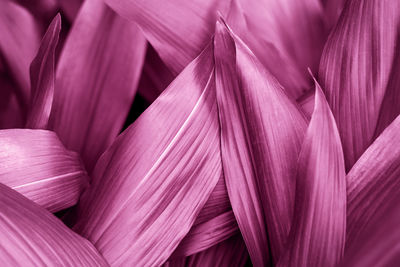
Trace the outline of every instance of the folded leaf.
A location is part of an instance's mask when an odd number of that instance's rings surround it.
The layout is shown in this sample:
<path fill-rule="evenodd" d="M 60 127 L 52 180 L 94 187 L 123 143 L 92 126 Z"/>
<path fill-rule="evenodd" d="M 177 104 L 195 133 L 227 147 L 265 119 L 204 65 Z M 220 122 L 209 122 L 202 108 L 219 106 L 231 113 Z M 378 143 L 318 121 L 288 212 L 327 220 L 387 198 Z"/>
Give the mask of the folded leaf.
<path fill-rule="evenodd" d="M 29 66 L 34 57 L 40 42 L 38 30 L 33 17 L 27 10 L 9 0 L 4 0 L 0 2 L 0 51 L 15 81 L 19 85 L 15 88 L 20 104 L 23 106 L 27 105 L 30 94 L 29 89 L 30 85 L 29 80 Z"/>
<path fill-rule="evenodd" d="M 110 148 L 100 158 L 93 173 L 93 184 L 83 196 L 78 207 L 78 222 L 74 229 L 92 241 L 109 263 L 116 266 L 158 266 L 165 262 L 187 233 L 222 175 L 221 167 L 218 118 L 215 94 L 212 47 L 208 46 L 171 84 L 164 92 L 132 125 L 119 136 Z"/>
<path fill-rule="evenodd" d="M 209 248 L 221 242 L 238 233 L 238 228 L 236 222 L 235 217 L 232 211 L 227 212 L 222 214 L 203 223 L 195 225 L 192 228 L 181 242 L 170 258 L 175 258 L 187 256 L 200 252 Z"/>
<path fill-rule="evenodd" d="M 340 261 L 344 251 L 346 227 L 346 185 L 344 159 L 339 135 L 334 118 L 331 112 L 320 87 L 316 84 L 314 111 L 304 140 L 299 158 L 296 183 L 296 192 L 294 216 L 285 254 L 279 262 L 279 266 L 335 266 Z"/>
<path fill-rule="evenodd" d="M 93 168 L 96 160 L 111 143 L 121 130 L 128 113 L 136 91 L 145 53 L 145 40 L 136 25 L 120 17 L 116 14 L 101 1 L 93 0 L 87 0 L 83 5 L 68 36 L 58 63 L 56 78 L 56 89 L 50 123 L 52 129 L 56 131 L 66 147 L 80 153 L 89 171 Z"/>
<path fill-rule="evenodd" d="M 181 242 L 170 258 L 174 258 L 174 259 L 194 254 L 207 249 L 237 234 L 238 228 L 229 200 L 228 192 L 226 188 L 224 176 L 222 174 L 210 196 L 198 215 L 189 232 Z"/>
<path fill-rule="evenodd" d="M 347 197 L 348 201 L 347 214 L 347 244 L 352 245 L 356 240 L 358 236 L 370 223 L 373 218 L 379 215 L 385 206 L 396 199 L 400 194 L 400 170 L 399 166 L 400 162 L 400 138 L 399 134 L 400 128 L 400 117 L 397 117 L 364 153 L 352 168 L 347 176 Z"/>
<path fill-rule="evenodd" d="M 0 229 L 0 260 L 4 266 L 108 266 L 104 260 L 96 250 L 92 244 L 69 229 L 57 218 L 50 213 L 24 197 L 15 191 L 0 183 Z"/>
<path fill-rule="evenodd" d="M 225 182 L 225 178 L 222 174 L 217 183 L 209 197 L 207 201 L 198 215 L 195 222 L 194 221 L 194 226 L 205 222 L 227 212 L 232 210 Z"/>
<path fill-rule="evenodd" d="M 352 166 L 373 140 L 375 130 L 381 105 L 389 78 L 396 47 L 395 47 L 400 16 L 400 2 L 388 0 L 348 0 L 343 12 L 326 45 L 321 60 L 319 74 L 322 88 L 326 91 L 326 96 L 336 120 L 342 141 L 347 171 Z"/>
<path fill-rule="evenodd" d="M 300 110 L 292 100 L 287 97 L 282 88 L 271 74 L 267 72 L 245 44 L 226 27 L 222 21 L 218 21 L 216 28 L 215 41 L 216 87 L 221 129 L 221 153 L 225 178 L 231 204 L 246 245 L 254 265 L 259 266 L 268 265 L 268 240 L 270 243 L 274 261 L 278 260 L 289 232 L 293 207 L 295 177 L 298 155 L 306 128 L 306 121 Z M 268 239 L 266 232 L 268 228 Z"/>
<path fill-rule="evenodd" d="M 162 59 L 171 70 L 173 75 L 177 75 L 188 63 L 198 55 L 209 41 L 214 31 L 214 27 L 218 11 L 225 15 L 229 7 L 230 0 L 172 0 L 168 1 L 160 0 L 106 0 L 107 3 L 122 16 L 130 19 L 136 22 L 142 29 L 147 39 L 159 54 Z"/>
<path fill-rule="evenodd" d="M 227 240 L 216 245 L 206 250 L 196 254 L 189 257 L 168 261 L 164 266 L 167 267 L 197 267 L 209 266 L 230 267 L 236 267 L 245 266 L 248 256 L 245 245 L 241 236 L 240 235 L 236 235 Z"/>
<path fill-rule="evenodd" d="M 394 266 L 392 267 L 398 266 L 400 259 L 400 249 L 399 245 L 400 235 L 400 207 L 398 204 L 400 200 L 397 194 L 397 198 L 391 198 L 388 206 L 380 216 L 374 216 L 370 227 L 366 228 L 359 237 L 346 251 L 345 257 L 340 266 L 349 267 L 359 267 Z"/>
<path fill-rule="evenodd" d="M 88 177 L 76 153 L 66 150 L 58 138 L 53 132 L 42 130 L 14 129 L 0 130 L 0 182 L 14 189 L 36 203 L 52 212 L 55 212 L 67 208 L 76 204 L 79 198 L 81 192 L 88 182 Z"/>
<path fill-rule="evenodd" d="M 48 124 L 50 114 L 53 101 L 55 77 L 55 52 L 58 42 L 59 35 L 61 28 L 61 18 L 59 13 L 53 20 L 44 36 L 38 52 L 30 67 L 31 87 L 31 101 L 26 124 L 26 128 L 37 128 L 46 129 Z"/>
<path fill-rule="evenodd" d="M 289 94 L 295 98 L 299 97 L 312 88 L 312 79 L 308 76 L 307 68 L 317 71 L 320 57 L 329 32 L 324 22 L 324 15 L 321 3 L 317 0 L 232 0 L 231 8 L 227 20 L 228 24 L 232 27 L 233 31 L 245 42 L 254 53 L 263 65 L 275 76 Z"/>

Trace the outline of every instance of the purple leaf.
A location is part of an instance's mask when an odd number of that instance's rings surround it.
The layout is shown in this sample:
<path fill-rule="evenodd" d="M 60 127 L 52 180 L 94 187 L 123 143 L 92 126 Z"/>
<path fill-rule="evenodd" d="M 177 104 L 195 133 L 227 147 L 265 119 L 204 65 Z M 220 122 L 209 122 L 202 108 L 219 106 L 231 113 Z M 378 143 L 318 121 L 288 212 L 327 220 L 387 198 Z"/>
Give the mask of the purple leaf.
<path fill-rule="evenodd" d="M 22 7 L 14 3 L 10 0 L 4 0 L 0 2 L 0 51 L 18 87 L 15 88 L 19 100 L 19 104 L 23 107 L 28 104 L 30 95 L 29 66 L 34 57 L 40 42 L 38 29 L 33 17 L 29 12 Z"/>
<path fill-rule="evenodd" d="M 239 267 L 244 266 L 248 258 L 248 254 L 244 243 L 242 238 L 240 235 L 236 235 L 227 240 L 216 245 L 206 250 L 188 257 L 172 260 L 163 265 L 165 267 L 199 267 L 208 266 L 231 267 Z"/>
<path fill-rule="evenodd" d="M 26 128 L 31 128 L 46 129 L 48 124 L 54 95 L 55 71 L 55 52 L 58 42 L 59 35 L 61 28 L 61 18 L 59 13 L 53 20 L 44 36 L 38 52 L 30 67 L 31 87 L 31 101 L 26 124 Z"/>
<path fill-rule="evenodd" d="M 283 89 L 271 74 L 267 72 L 245 44 L 225 26 L 223 22 L 217 22 L 215 39 L 216 85 L 221 128 L 221 151 L 224 173 L 228 191 L 233 210 L 253 263 L 258 266 L 266 265 L 268 261 L 268 238 L 270 242 L 274 262 L 278 259 L 281 254 L 289 232 L 293 208 L 295 177 L 298 155 L 306 128 L 306 121 L 301 112 L 294 102 L 288 98 Z"/>
<path fill-rule="evenodd" d="M 121 130 L 135 95 L 145 53 L 146 42 L 136 25 L 120 17 L 116 14 L 101 1 L 93 0 L 87 0 L 81 8 L 67 39 L 57 66 L 56 85 L 53 107 L 50 120 L 51 129 L 55 131 L 68 148 L 80 153 L 88 170 L 91 171 L 96 161 L 101 154 L 112 142 Z"/>
<path fill-rule="evenodd" d="M 356 241 L 358 236 L 383 209 L 389 203 L 393 202 L 400 194 L 400 138 L 399 134 L 400 128 L 400 117 L 397 117 L 363 154 L 350 171 L 347 176 L 347 197 L 348 201 L 347 224 L 347 244 L 351 245 Z"/>
<path fill-rule="evenodd" d="M 320 58 L 324 44 L 328 35 L 328 29 L 324 22 L 324 15 L 322 7 L 319 0 L 232 0 L 231 7 L 227 20 L 228 24 L 232 27 L 233 31 L 245 42 L 268 71 L 272 73 L 292 97 L 298 98 L 311 88 L 312 82 L 307 72 L 307 68 L 317 71 Z"/>
<path fill-rule="evenodd" d="M 338 22 L 325 46 L 320 65 L 319 76 L 322 88 L 326 91 L 326 96 L 336 120 L 342 140 L 347 172 L 373 140 L 382 101 L 385 94 L 396 49 L 395 45 L 397 37 L 400 14 L 400 2 L 389 0 L 348 0 Z"/>
<path fill-rule="evenodd" d="M 81 199 L 79 206 L 78 222 L 74 229 L 94 243 L 110 265 L 148 266 L 158 266 L 165 262 L 188 232 L 221 176 L 221 167 L 218 117 L 215 96 L 213 53 L 212 47 L 208 46 L 171 84 L 149 108 L 126 130 L 116 140 L 110 148 L 100 158 L 93 172 L 93 184 Z"/>
<path fill-rule="evenodd" d="M 294 216 L 285 254 L 280 261 L 278 266 L 330 266 L 334 267 L 340 261 L 344 251 L 346 228 L 346 189 L 345 170 L 343 152 L 337 127 L 335 121 L 319 85 L 316 83 L 315 101 L 313 114 L 304 140 L 298 162 Z"/>
<path fill-rule="evenodd" d="M 0 230 L 0 256 L 2 265 L 7 266 L 108 266 L 102 257 L 101 257 L 92 244 L 69 229 L 57 218 L 50 213 L 24 197 L 15 191 L 0 183 Z"/>
<path fill-rule="evenodd" d="M 76 204 L 82 191 L 88 184 L 88 178 L 86 172 L 82 167 L 79 157 L 76 153 L 66 150 L 54 132 L 42 130 L 14 129 L 0 130 L 0 182 L 18 191 L 31 200 L 52 212 L 55 212 L 70 207 Z"/>
<path fill-rule="evenodd" d="M 119 14 L 136 22 L 142 29 L 147 39 L 159 54 L 162 59 L 171 70 L 173 75 L 177 75 L 188 63 L 198 55 L 209 41 L 214 31 L 214 27 L 218 11 L 225 15 L 229 7 L 230 0 L 171 0 L 167 1 L 163 0 L 106 0 L 106 3 L 110 5 Z"/>

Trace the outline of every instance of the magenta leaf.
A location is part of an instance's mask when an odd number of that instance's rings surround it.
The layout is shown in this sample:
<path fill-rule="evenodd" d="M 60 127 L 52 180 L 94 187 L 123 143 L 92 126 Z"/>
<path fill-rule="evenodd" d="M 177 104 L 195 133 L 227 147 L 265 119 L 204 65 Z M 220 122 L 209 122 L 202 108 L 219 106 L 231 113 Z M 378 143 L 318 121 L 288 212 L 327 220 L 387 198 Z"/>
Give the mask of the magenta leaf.
<path fill-rule="evenodd" d="M 0 256 L 2 265 L 9 266 L 108 266 L 104 260 L 96 250 L 92 244 L 66 227 L 61 221 L 50 213 L 29 200 L 17 192 L 0 183 L 0 230 Z"/>
<path fill-rule="evenodd" d="M 349 267 L 369 267 L 382 266 L 393 267 L 398 266 L 400 259 L 400 249 L 399 245 L 400 235 L 400 218 L 399 193 L 395 196 L 391 197 L 387 204 L 385 202 L 385 207 L 381 207 L 380 213 L 373 216 L 370 226 L 361 231 L 361 235 L 357 238 L 356 242 L 352 243 L 346 250 L 345 257 L 340 266 Z"/>
<path fill-rule="evenodd" d="M 32 63 L 30 68 L 31 86 L 31 101 L 26 124 L 26 128 L 31 128 L 46 129 L 48 125 L 54 94 L 55 72 L 55 52 L 58 42 L 59 35 L 61 28 L 61 18 L 59 13 L 53 20 L 44 36 L 38 52 Z"/>
<path fill-rule="evenodd" d="M 221 128 L 221 150 L 224 173 L 231 204 L 254 265 L 266 265 L 268 261 L 268 238 L 271 246 L 273 260 L 277 261 L 282 251 L 289 232 L 293 207 L 295 176 L 298 155 L 306 128 L 306 121 L 301 112 L 294 102 L 288 98 L 283 89 L 271 74 L 267 72 L 244 43 L 227 28 L 222 21 L 217 22 L 215 40 L 216 86 Z"/>
<path fill-rule="evenodd" d="M 232 27 L 233 31 L 245 42 L 260 61 L 278 80 L 292 97 L 297 98 L 312 88 L 312 79 L 308 76 L 307 68 L 317 71 L 320 57 L 328 34 L 328 28 L 325 24 L 324 12 L 319 0 L 232 0 L 231 7 L 227 20 L 228 24 Z"/>
<path fill-rule="evenodd" d="M 400 161 L 400 138 L 399 134 L 400 128 L 400 117 L 397 117 L 363 154 L 350 171 L 347 177 L 347 197 L 348 201 L 347 224 L 347 241 L 348 245 L 352 245 L 356 240 L 358 236 L 383 209 L 389 203 L 393 202 L 400 194 L 400 171 L 399 167 Z"/>
<path fill-rule="evenodd" d="M 29 66 L 34 57 L 40 42 L 38 29 L 33 17 L 27 10 L 10 0 L 2 0 L 0 3 L 0 51 L 15 81 L 18 86 L 15 88 L 20 106 L 25 107 L 29 102 L 30 93 L 29 70 Z"/>
<path fill-rule="evenodd" d="M 113 144 L 100 158 L 93 173 L 93 184 L 81 199 L 79 206 L 78 222 L 74 229 L 94 243 L 97 248 L 111 265 L 150 266 L 158 266 L 166 261 L 190 229 L 200 211 L 206 202 L 222 174 L 221 169 L 218 116 L 215 95 L 213 56 L 212 46 L 208 46 L 171 84 L 149 108 L 126 130 L 116 140 Z"/>
<path fill-rule="evenodd" d="M 230 0 L 171 0 L 167 1 L 163 0 L 106 0 L 107 3 L 122 16 L 130 19 L 138 24 L 142 29 L 147 39 L 159 54 L 162 59 L 171 70 L 173 75 L 177 75 L 188 63 L 198 55 L 209 41 L 214 31 L 214 27 L 218 11 L 225 15 L 229 7 Z"/>
<path fill-rule="evenodd" d="M 338 22 L 325 46 L 320 65 L 319 76 L 322 88 L 326 91 L 326 96 L 336 120 L 342 140 L 347 172 L 368 146 L 372 143 L 381 106 L 387 86 L 396 49 L 396 41 L 398 33 L 398 25 L 400 21 L 400 5 L 399 1 L 383 0 L 348 0 Z"/>
<path fill-rule="evenodd" d="M 36 203 L 52 212 L 55 212 L 70 207 L 76 204 L 82 191 L 88 185 L 88 178 L 86 172 L 83 168 L 78 155 L 74 152 L 66 150 L 54 132 L 42 130 L 14 129 L 0 130 L 0 182 L 14 189 Z"/>
<path fill-rule="evenodd" d="M 88 170 L 91 171 L 99 156 L 112 142 L 121 130 L 127 116 L 135 94 L 144 58 L 146 45 L 145 40 L 136 25 L 120 17 L 116 14 L 101 1 L 89 0 L 82 6 L 65 43 L 57 67 L 55 96 L 50 121 L 51 128 L 57 133 L 67 148 L 80 153 Z"/>
<path fill-rule="evenodd" d="M 231 267 L 237 267 L 244 266 L 248 258 L 248 254 L 244 243 L 242 237 L 239 235 L 235 235 L 227 240 L 199 253 L 193 255 L 189 257 L 171 260 L 162 266 L 167 267 L 199 267 L 208 266 Z"/>
<path fill-rule="evenodd" d="M 287 249 L 278 266 L 335 266 L 340 261 L 344 251 L 346 228 L 346 186 L 344 160 L 342 148 L 338 131 L 335 121 L 320 87 L 316 84 L 315 102 L 313 114 L 304 140 L 298 162 L 294 218 L 287 245 Z"/>

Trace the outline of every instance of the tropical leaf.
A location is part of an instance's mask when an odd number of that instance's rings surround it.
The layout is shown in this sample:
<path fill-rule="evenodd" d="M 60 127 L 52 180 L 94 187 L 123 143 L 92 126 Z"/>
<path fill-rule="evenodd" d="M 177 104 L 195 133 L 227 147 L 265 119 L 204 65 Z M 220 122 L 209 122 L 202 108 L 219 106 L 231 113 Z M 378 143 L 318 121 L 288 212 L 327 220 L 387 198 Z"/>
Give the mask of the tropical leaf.
<path fill-rule="evenodd" d="M 314 111 L 304 140 L 298 162 L 296 185 L 296 191 L 295 206 L 293 223 L 287 244 L 288 247 L 278 266 L 335 266 L 342 258 L 345 244 L 346 224 L 346 185 L 344 159 L 340 138 L 335 121 L 319 85 L 316 83 Z"/>
<path fill-rule="evenodd" d="M 107 264 L 90 242 L 81 237 L 68 228 L 57 218 L 50 213 L 24 197 L 15 191 L 0 183 L 0 229 L 0 256 L 2 265 L 9 266 L 108 266 Z"/>
<path fill-rule="evenodd" d="M 0 130 L 0 182 L 14 189 L 36 203 L 52 212 L 55 212 L 67 208 L 76 204 L 82 191 L 88 184 L 88 177 L 77 154 L 73 152 L 66 150 L 54 132 L 42 130 L 14 129 Z"/>
<path fill-rule="evenodd" d="M 372 143 L 381 106 L 389 79 L 393 60 L 394 60 L 400 15 L 400 2 L 388 0 L 348 0 L 343 10 L 341 17 L 330 36 L 323 53 L 320 64 L 319 77 L 321 84 L 336 120 L 342 140 L 347 172 L 368 146 Z"/>
<path fill-rule="evenodd" d="M 268 259 L 268 240 L 270 243 L 274 261 L 278 259 L 281 254 L 289 232 L 293 208 L 295 176 L 298 155 L 306 127 L 306 121 L 299 108 L 285 93 L 283 89 L 271 74 L 267 72 L 245 44 L 227 28 L 223 21 L 217 22 L 215 38 L 216 86 L 221 129 L 221 152 L 225 179 L 232 207 L 251 258 L 254 265 L 259 266 L 267 265 Z"/>
<path fill-rule="evenodd" d="M 46 129 L 48 125 L 54 94 L 55 72 L 55 52 L 58 42 L 59 35 L 61 28 L 61 18 L 59 13 L 53 20 L 44 36 L 38 52 L 30 67 L 31 87 L 31 101 L 26 124 L 26 128 L 31 128 Z"/>
<path fill-rule="evenodd" d="M 231 0 L 172 0 L 168 1 L 160 0 L 106 0 L 106 3 L 112 7 L 118 14 L 131 20 L 136 22 L 141 28 L 147 39 L 159 54 L 161 58 L 171 70 L 173 75 L 177 75 L 190 62 L 201 52 L 210 39 L 214 31 L 214 27 L 218 11 L 226 15 Z"/>
<path fill-rule="evenodd" d="M 79 152 L 83 159 L 89 172 L 91 171 L 99 156 L 112 142 L 121 130 L 135 95 L 145 53 L 146 42 L 136 25 L 120 17 L 116 14 L 101 1 L 89 0 L 82 6 L 65 43 L 57 67 L 55 96 L 50 121 L 50 126 L 59 136 L 67 148 Z"/>
<path fill-rule="evenodd" d="M 213 53 L 212 47 L 208 46 L 171 84 L 164 92 L 113 144 L 100 158 L 93 173 L 93 184 L 81 199 L 78 209 L 78 222 L 74 229 L 94 243 L 97 248 L 111 265 L 158 266 L 165 262 L 188 232 L 221 176 L 221 167 L 218 117 L 215 96 Z"/>
<path fill-rule="evenodd" d="M 400 176 L 400 138 L 399 134 L 400 128 L 400 117 L 397 117 L 363 154 L 350 171 L 347 177 L 347 197 L 348 201 L 347 214 L 347 244 L 350 245 L 357 240 L 358 235 L 371 223 L 371 221 L 381 213 L 387 205 L 395 201 L 400 194 L 400 181 L 398 177 Z"/>

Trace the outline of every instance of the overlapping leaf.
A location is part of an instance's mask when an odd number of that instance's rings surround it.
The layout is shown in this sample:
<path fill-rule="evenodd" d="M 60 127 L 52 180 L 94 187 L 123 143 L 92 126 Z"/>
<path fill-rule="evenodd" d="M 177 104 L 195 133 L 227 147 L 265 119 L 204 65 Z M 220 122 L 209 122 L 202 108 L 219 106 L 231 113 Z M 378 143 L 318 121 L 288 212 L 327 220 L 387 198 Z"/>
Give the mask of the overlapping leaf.
<path fill-rule="evenodd" d="M 50 124 L 68 148 L 80 152 L 89 172 L 99 156 L 111 143 L 121 130 L 136 91 L 145 53 L 145 40 L 136 25 L 120 17 L 116 14 L 101 1 L 89 0 L 83 4 L 65 43 L 57 68 L 56 87 Z"/>
<path fill-rule="evenodd" d="M 335 266 L 340 261 L 344 251 L 346 227 L 346 187 L 344 159 L 339 135 L 334 118 L 331 112 L 320 87 L 316 83 L 315 106 L 302 147 L 298 162 L 296 185 L 296 193 L 294 217 L 290 235 L 287 243 L 288 247 L 279 263 L 280 266 Z"/>
<path fill-rule="evenodd" d="M 348 201 L 347 224 L 347 242 L 350 246 L 354 241 L 355 243 L 358 236 L 370 223 L 384 208 L 389 203 L 393 202 L 400 194 L 400 138 L 399 134 L 400 128 L 400 117 L 397 117 L 364 153 L 352 168 L 347 176 L 347 195 Z"/>
<path fill-rule="evenodd" d="M 79 157 L 76 153 L 66 150 L 58 138 L 53 132 L 42 130 L 14 129 L 0 130 L 0 182 L 16 190 L 41 206 L 52 212 L 58 211 L 67 208 L 76 204 L 83 189 L 88 184 L 88 178 L 86 172 L 82 167 Z"/>
<path fill-rule="evenodd" d="M 207 249 L 237 234 L 238 232 L 238 227 L 230 204 L 225 182 L 224 176 L 221 176 L 218 182 L 206 203 L 198 215 L 192 227 L 171 256 L 172 259 L 191 255 Z"/>
<path fill-rule="evenodd" d="M 251 49 L 263 65 L 274 75 L 292 97 L 299 97 L 311 88 L 312 83 L 307 71 L 307 68 L 317 71 L 320 57 L 326 39 L 328 35 L 328 29 L 324 22 L 324 12 L 319 0 L 232 0 L 232 5 L 227 18 L 227 22 L 238 35 Z"/>
<path fill-rule="evenodd" d="M 371 143 L 373 139 L 382 102 L 387 86 L 396 49 L 396 45 L 400 15 L 400 2 L 388 0 L 348 0 L 340 18 L 325 47 L 321 61 L 319 73 L 322 87 L 326 92 L 326 96 L 336 120 L 343 144 L 346 166 L 348 171 L 359 157 Z"/>
<path fill-rule="evenodd" d="M 0 257 L 2 265 L 7 266 L 108 266 L 104 260 L 96 250 L 92 244 L 69 229 L 59 220 L 47 211 L 37 205 L 24 197 L 15 191 L 0 183 L 0 229 Z"/>
<path fill-rule="evenodd" d="M 48 125 L 54 94 L 55 72 L 55 52 L 58 42 L 59 35 L 61 28 L 61 18 L 59 13 L 53 20 L 44 36 L 38 52 L 30 67 L 31 87 L 31 101 L 26 124 L 26 128 L 33 128 L 46 129 Z"/>
<path fill-rule="evenodd" d="M 400 207 L 398 204 L 400 200 L 398 193 L 396 196 L 391 198 L 382 210 L 379 215 L 376 214 L 372 219 L 370 226 L 363 230 L 357 240 L 348 247 L 343 261 L 340 266 L 349 267 L 374 267 L 378 266 L 393 267 L 398 266 L 400 259 L 400 249 L 399 245 L 400 235 Z"/>
<path fill-rule="evenodd" d="M 244 243 L 242 237 L 239 235 L 235 235 L 229 239 L 214 246 L 206 250 L 188 257 L 169 261 L 163 266 L 168 267 L 196 267 L 209 266 L 232 267 L 237 267 L 244 266 L 248 258 L 248 254 Z"/>
<path fill-rule="evenodd" d="M 165 262 L 190 229 L 196 217 L 207 200 L 221 176 L 221 167 L 218 118 L 216 105 L 213 66 L 213 48 L 209 45 L 171 84 L 164 92 L 114 143 L 101 157 L 93 173 L 93 185 L 82 198 L 79 205 L 78 222 L 74 229 L 92 241 L 106 259 L 112 265 L 156 266 Z"/>
<path fill-rule="evenodd" d="M 263 67 L 243 42 L 237 37 L 221 22 L 217 22 L 215 40 L 216 86 L 221 128 L 221 150 L 224 173 L 231 204 L 254 265 L 260 266 L 268 264 L 268 241 L 270 241 L 273 259 L 277 260 L 282 252 L 289 231 L 293 209 L 294 189 L 297 159 L 306 127 L 306 121 L 301 112 L 293 101 L 289 99 L 277 81 Z M 268 239 L 266 232 L 268 228 Z"/>
<path fill-rule="evenodd" d="M 106 3 L 108 4 L 121 15 L 134 21 L 141 27 L 146 37 L 170 69 L 176 75 L 193 59 L 198 55 L 209 41 L 214 31 L 214 26 L 216 19 L 217 11 L 226 14 L 231 0 L 172 0 L 168 1 L 162 0 L 107 0 Z"/>

